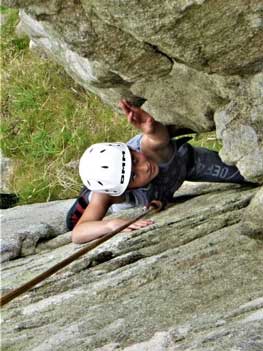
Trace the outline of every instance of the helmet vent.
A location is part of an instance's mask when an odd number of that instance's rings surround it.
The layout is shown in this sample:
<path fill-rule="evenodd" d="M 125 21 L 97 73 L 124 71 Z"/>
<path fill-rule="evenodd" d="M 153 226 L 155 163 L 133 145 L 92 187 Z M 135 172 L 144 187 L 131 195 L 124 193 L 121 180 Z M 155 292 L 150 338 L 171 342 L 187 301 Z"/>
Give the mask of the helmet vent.
<path fill-rule="evenodd" d="M 120 142 L 107 142 L 105 143 L 97 143 L 86 149 L 80 159 L 79 166 L 79 175 L 84 185 L 91 191 L 101 193 L 106 193 L 111 196 L 118 196 L 126 192 L 129 184 L 132 167 L 132 161 L 128 146 L 124 143 Z"/>

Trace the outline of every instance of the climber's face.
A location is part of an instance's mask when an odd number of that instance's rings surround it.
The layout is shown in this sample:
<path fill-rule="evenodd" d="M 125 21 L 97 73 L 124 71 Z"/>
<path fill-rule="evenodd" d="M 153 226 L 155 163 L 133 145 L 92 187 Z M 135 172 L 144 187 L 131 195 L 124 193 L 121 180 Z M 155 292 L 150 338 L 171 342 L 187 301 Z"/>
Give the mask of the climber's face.
<path fill-rule="evenodd" d="M 132 159 L 132 164 L 131 179 L 128 188 L 130 189 L 134 188 L 143 187 L 147 185 L 157 176 L 159 172 L 159 168 L 158 164 L 154 161 L 150 159 L 141 152 L 133 151 L 135 150 L 130 150 Z"/>

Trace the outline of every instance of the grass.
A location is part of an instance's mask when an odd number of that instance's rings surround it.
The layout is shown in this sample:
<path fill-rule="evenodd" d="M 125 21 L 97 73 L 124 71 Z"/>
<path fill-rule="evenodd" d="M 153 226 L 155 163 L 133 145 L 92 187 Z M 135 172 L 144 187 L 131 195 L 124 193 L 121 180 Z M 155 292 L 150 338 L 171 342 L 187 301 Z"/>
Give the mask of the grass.
<path fill-rule="evenodd" d="M 77 169 L 69 166 L 72 161 L 77 160 L 86 148 L 92 143 L 106 141 L 127 140 L 136 133 L 131 126 L 127 125 L 127 121 L 102 103 L 99 98 L 85 91 L 79 86 L 64 72 L 63 68 L 51 61 L 33 54 L 28 48 L 29 42 L 27 38 L 19 38 L 15 33 L 15 28 L 18 22 L 18 16 L 17 11 L 0 7 L 1 13 L 9 18 L 2 28 L 1 39 L 1 148 L 5 156 L 12 158 L 15 163 L 15 170 L 9 186 L 20 197 L 20 204 L 30 203 L 69 198 L 77 196 L 81 185 Z M 214 132 L 206 135 L 195 135 L 192 144 L 200 146 L 207 146 L 213 149 L 219 149 L 220 145 L 215 139 Z"/>
<path fill-rule="evenodd" d="M 193 137 L 192 141 L 190 142 L 193 146 L 202 147 L 208 148 L 215 151 L 219 151 L 222 147 L 222 143 L 216 138 L 216 134 L 213 130 L 213 132 L 209 132 L 197 134 L 192 135 Z"/>
<path fill-rule="evenodd" d="M 71 161 L 78 159 L 87 146 L 93 143 L 110 140 L 128 140 L 134 133 L 131 127 L 127 127 L 126 121 L 101 102 L 98 97 L 88 93 L 67 76 L 63 69 L 53 62 L 35 55 L 28 49 L 28 39 L 19 39 L 15 33 L 15 27 L 18 22 L 17 12 L 13 10 L 5 10 L 8 20 L 2 30 L 1 53 L 2 53 L 1 72 L 1 147 L 5 156 L 12 158 L 15 162 L 15 171 L 10 184 L 11 189 L 19 195 L 21 204 L 68 198 L 77 196 L 81 185 L 77 170 L 66 165 Z"/>

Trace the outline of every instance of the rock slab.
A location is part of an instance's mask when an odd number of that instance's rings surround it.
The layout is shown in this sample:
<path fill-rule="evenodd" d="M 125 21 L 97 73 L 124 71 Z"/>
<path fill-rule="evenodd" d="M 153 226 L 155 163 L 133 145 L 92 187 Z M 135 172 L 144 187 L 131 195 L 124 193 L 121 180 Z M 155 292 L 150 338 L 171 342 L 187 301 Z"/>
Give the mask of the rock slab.
<path fill-rule="evenodd" d="M 19 206 L 9 209 L 1 210 L 0 214 L 1 228 L 1 262 L 23 256 L 34 254 L 37 245 L 40 241 L 44 241 L 66 232 L 66 221 L 65 223 L 66 214 L 73 202 L 73 200 L 66 200 L 64 201 L 55 201 L 47 203 Z"/>
<path fill-rule="evenodd" d="M 220 185 L 190 184 L 187 188 L 183 187 L 178 194 L 177 204 L 154 216 L 155 224 L 131 233 L 121 233 L 20 297 L 12 301 L 2 309 L 2 346 L 4 350 L 27 350 L 42 351 L 71 350 L 106 351 L 185 350 L 206 351 L 241 350 L 258 351 L 263 349 L 263 297 L 262 260 L 263 248 L 261 219 L 255 221 L 262 208 L 262 189 L 245 187 Z M 61 245 L 47 246 L 32 255 L 2 263 L 2 291 L 6 292 L 32 278 L 77 250 L 80 246 L 62 241 Z M 248 226 L 252 221 L 255 226 Z M 127 214 L 132 214 L 130 209 Z"/>

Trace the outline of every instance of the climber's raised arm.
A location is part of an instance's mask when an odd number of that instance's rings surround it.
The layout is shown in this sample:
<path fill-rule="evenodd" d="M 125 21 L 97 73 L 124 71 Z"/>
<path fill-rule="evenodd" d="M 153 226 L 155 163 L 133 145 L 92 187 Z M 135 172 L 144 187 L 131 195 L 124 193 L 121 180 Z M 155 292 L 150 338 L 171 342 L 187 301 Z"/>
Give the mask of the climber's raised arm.
<path fill-rule="evenodd" d="M 119 105 L 124 113 L 127 117 L 128 122 L 141 131 L 143 135 L 141 143 L 141 151 L 146 155 L 160 162 L 165 162 L 169 160 L 173 152 L 173 148 L 170 141 L 170 135 L 168 130 L 166 126 L 159 122 L 154 119 L 149 113 L 138 107 L 136 107 L 131 104 L 126 100 L 122 99 L 119 104 Z"/>

